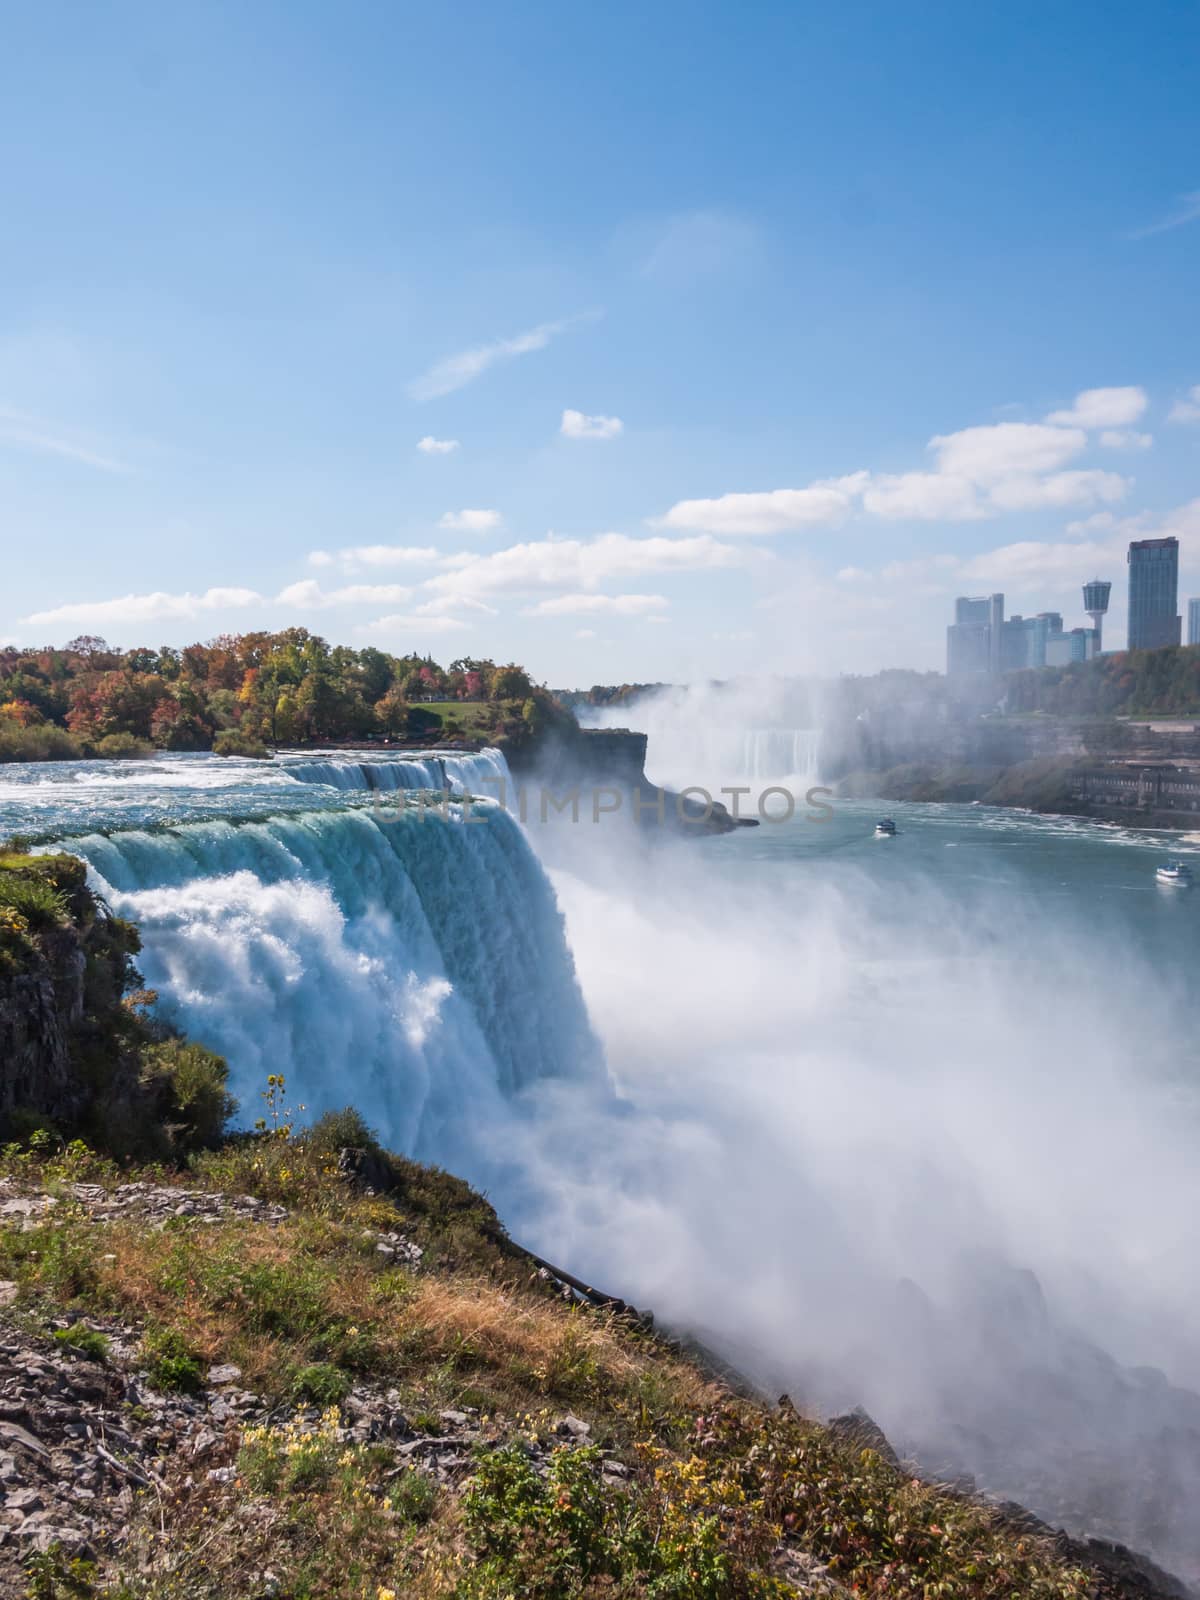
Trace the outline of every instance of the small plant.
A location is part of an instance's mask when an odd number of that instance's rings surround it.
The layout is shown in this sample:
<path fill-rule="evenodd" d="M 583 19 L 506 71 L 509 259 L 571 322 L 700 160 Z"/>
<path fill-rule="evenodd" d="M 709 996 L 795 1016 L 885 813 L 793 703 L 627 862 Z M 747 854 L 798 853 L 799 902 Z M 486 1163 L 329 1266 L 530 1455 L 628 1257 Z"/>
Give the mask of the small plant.
<path fill-rule="evenodd" d="M 324 1412 L 315 1427 L 306 1426 L 300 1419 L 294 1419 L 279 1427 L 265 1425 L 244 1430 L 238 1458 L 238 1470 L 250 1489 L 259 1493 L 269 1493 L 279 1489 L 301 1491 L 318 1489 L 329 1483 L 339 1468 L 355 1467 L 362 1450 L 348 1449 L 342 1444 L 339 1412 L 335 1405 Z"/>
<path fill-rule="evenodd" d="M 433 1478 L 414 1464 L 410 1465 L 392 1481 L 388 1494 L 388 1504 L 399 1519 L 407 1523 L 422 1524 L 428 1521 L 436 1508 L 438 1497 L 438 1486 Z"/>
<path fill-rule="evenodd" d="M 190 1348 L 181 1334 L 173 1328 L 158 1328 L 147 1331 L 142 1340 L 142 1354 L 151 1383 L 157 1390 L 194 1393 L 203 1386 L 203 1369 L 199 1359 Z"/>
<path fill-rule="evenodd" d="M 0 872 L 0 905 L 23 920 L 28 927 L 36 932 L 60 925 L 66 916 L 66 901 L 64 895 L 42 876 L 4 870 Z"/>
<path fill-rule="evenodd" d="M 110 1349 L 109 1340 L 101 1333 L 80 1322 L 68 1328 L 54 1330 L 52 1337 L 57 1343 L 84 1357 L 102 1363 L 106 1362 Z"/>
<path fill-rule="evenodd" d="M 305 1400 L 327 1407 L 338 1405 L 351 1390 L 351 1382 L 347 1374 L 338 1367 L 329 1363 L 320 1362 L 301 1367 L 293 1382 L 293 1392 L 297 1399 Z"/>
<path fill-rule="evenodd" d="M 262 1091 L 261 1096 L 266 1106 L 266 1115 L 255 1120 L 255 1130 L 277 1140 L 286 1141 L 291 1138 L 297 1113 L 307 1109 L 302 1103 L 294 1111 L 287 1106 L 285 1098 L 286 1082 L 284 1074 L 268 1074 L 266 1090 Z"/>

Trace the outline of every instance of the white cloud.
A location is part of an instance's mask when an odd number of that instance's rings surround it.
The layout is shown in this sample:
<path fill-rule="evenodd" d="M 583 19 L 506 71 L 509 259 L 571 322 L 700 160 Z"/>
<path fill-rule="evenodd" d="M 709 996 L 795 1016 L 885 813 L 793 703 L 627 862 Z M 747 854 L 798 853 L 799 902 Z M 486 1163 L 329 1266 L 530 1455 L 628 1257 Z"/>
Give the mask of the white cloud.
<path fill-rule="evenodd" d="M 428 455 L 444 455 L 456 451 L 461 447 L 458 439 L 439 439 L 431 435 L 426 435 L 418 441 L 416 447 L 418 451 Z"/>
<path fill-rule="evenodd" d="M 595 630 L 588 628 L 575 630 L 575 638 L 581 640 L 593 639 L 597 637 Z"/>
<path fill-rule="evenodd" d="M 571 592 L 595 590 L 603 582 L 648 574 L 723 569 L 748 565 L 752 559 L 764 559 L 706 536 L 676 539 L 661 537 L 633 538 L 623 534 L 607 533 L 586 541 L 551 539 L 515 545 L 488 555 L 462 554 L 447 562 L 448 570 L 426 581 L 426 588 L 440 593 L 479 596 L 504 592 L 532 592 L 549 589 Z"/>
<path fill-rule="evenodd" d="M 498 614 L 497 609 L 472 596 L 449 594 L 422 603 L 414 608 L 414 615 L 425 617 L 447 615 L 464 610 L 494 616 Z"/>
<path fill-rule="evenodd" d="M 402 637 L 406 635 L 434 635 L 464 631 L 469 628 L 469 624 L 459 619 L 447 616 L 429 616 L 421 614 L 395 614 L 382 617 L 355 630 L 360 636 L 379 637 Z"/>
<path fill-rule="evenodd" d="M 829 524 L 842 520 L 853 507 L 855 498 L 865 485 L 868 474 L 858 473 L 845 478 L 819 481 L 805 488 L 729 494 L 714 498 L 680 501 L 654 522 L 656 526 L 680 529 L 699 529 L 728 536 L 771 535 L 802 527 Z"/>
<path fill-rule="evenodd" d="M 643 616 L 664 611 L 670 604 L 662 595 L 633 594 L 613 595 L 578 593 L 571 593 L 544 600 L 524 612 L 528 616 L 554 616 L 604 613 L 623 616 Z"/>
<path fill-rule="evenodd" d="M 1153 443 L 1152 435 L 1131 430 L 1107 429 L 1100 433 L 1099 442 L 1104 448 L 1122 450 L 1144 450 L 1150 448 Z"/>
<path fill-rule="evenodd" d="M 1174 404 L 1168 415 L 1168 421 L 1175 423 L 1193 423 L 1200 422 L 1200 384 L 1191 388 L 1185 398 L 1178 401 Z"/>
<path fill-rule="evenodd" d="M 0 409 L 0 445 L 35 453 L 52 455 L 111 474 L 124 475 L 131 470 L 126 464 L 96 449 L 88 442 L 52 426 L 13 410 Z"/>
<path fill-rule="evenodd" d="M 1139 386 L 1094 388 L 1078 393 L 1071 408 L 1050 413 L 1046 419 L 1047 423 L 1070 427 L 1079 427 L 1089 430 L 1123 428 L 1135 423 L 1147 409 L 1148 398 L 1144 389 Z"/>
<path fill-rule="evenodd" d="M 309 579 L 299 581 L 283 589 L 277 597 L 277 603 L 298 609 L 326 609 L 337 606 L 369 604 L 403 604 L 411 597 L 412 589 L 401 585 L 352 585 L 325 591 L 316 580 Z"/>
<path fill-rule="evenodd" d="M 624 423 L 616 416 L 588 415 L 577 410 L 565 409 L 562 414 L 561 433 L 566 437 L 575 439 L 609 440 L 622 434 Z"/>
<path fill-rule="evenodd" d="M 439 520 L 439 526 L 445 529 L 473 533 L 485 533 L 500 528 L 502 521 L 501 513 L 493 509 L 464 509 L 456 512 L 447 511 Z"/>
<path fill-rule="evenodd" d="M 1066 526 L 1066 532 L 1071 535 L 1079 536 L 1090 533 L 1104 531 L 1112 528 L 1116 522 L 1113 512 L 1101 511 L 1082 519 L 1071 521 Z"/>
<path fill-rule="evenodd" d="M 1096 569 L 1119 558 L 1118 542 L 1090 542 L 1070 541 L 1022 541 L 1003 546 L 959 564 L 957 576 L 963 580 L 996 584 L 1081 583 Z"/>
<path fill-rule="evenodd" d="M 1200 218 L 1200 189 L 1181 195 L 1174 209 L 1161 219 L 1151 224 L 1133 231 L 1128 237 L 1134 239 L 1141 239 L 1180 227 Z"/>
<path fill-rule="evenodd" d="M 457 353 L 438 362 L 427 372 L 409 384 L 409 394 L 416 400 L 423 401 L 449 394 L 473 382 L 492 366 L 524 354 L 540 350 L 583 318 L 575 317 L 553 322 L 547 322 L 507 339 L 501 339 Z"/>
<path fill-rule="evenodd" d="M 82 624 L 94 626 L 193 618 L 212 611 L 246 607 L 263 603 L 263 596 L 250 589 L 231 587 L 209 589 L 201 594 L 173 594 L 159 591 L 147 594 L 129 594 L 120 598 L 90 602 L 74 602 L 31 614 L 22 620 L 28 624 Z"/>
<path fill-rule="evenodd" d="M 309 565 L 324 569 L 337 563 L 349 570 L 365 567 L 378 568 L 413 565 L 439 565 L 445 560 L 444 552 L 432 547 L 415 547 L 384 545 L 371 545 L 344 548 L 333 553 L 321 550 L 311 552 L 308 557 Z"/>
<path fill-rule="evenodd" d="M 973 521 L 1006 512 L 1115 502 L 1125 495 L 1132 481 L 1110 471 L 1063 469 L 1088 448 L 1088 431 L 1073 420 L 1085 419 L 1091 428 L 1102 419 L 1133 418 L 1147 403 L 1141 389 L 1087 390 L 1077 396 L 1074 411 L 1054 414 L 1057 420 L 1040 423 L 1008 422 L 975 426 L 931 438 L 927 447 L 936 460 L 934 470 L 874 474 L 862 471 L 793 488 L 680 501 L 652 523 L 660 527 L 701 529 L 723 535 L 761 536 L 840 522 L 857 509 L 886 520 Z M 1108 447 L 1145 448 L 1148 436 L 1109 430 L 1101 438 Z"/>
<path fill-rule="evenodd" d="M 966 478 L 927 472 L 913 472 L 904 474 L 872 477 L 864 493 L 863 506 L 868 513 L 890 520 L 974 520 L 987 514 L 977 495 L 974 485 Z"/>
<path fill-rule="evenodd" d="M 937 457 L 939 474 L 960 477 L 980 485 L 990 485 L 1014 474 L 1037 474 L 1053 471 L 1085 450 L 1087 439 L 1081 428 L 1015 422 L 969 427 L 947 435 L 933 436 L 928 447 Z"/>
<path fill-rule="evenodd" d="M 1115 473 L 1097 470 L 1076 470 L 1056 473 L 1044 477 L 1016 476 L 994 485 L 989 492 L 992 504 L 1004 511 L 1027 510 L 1116 502 L 1125 495 L 1131 481 Z"/>

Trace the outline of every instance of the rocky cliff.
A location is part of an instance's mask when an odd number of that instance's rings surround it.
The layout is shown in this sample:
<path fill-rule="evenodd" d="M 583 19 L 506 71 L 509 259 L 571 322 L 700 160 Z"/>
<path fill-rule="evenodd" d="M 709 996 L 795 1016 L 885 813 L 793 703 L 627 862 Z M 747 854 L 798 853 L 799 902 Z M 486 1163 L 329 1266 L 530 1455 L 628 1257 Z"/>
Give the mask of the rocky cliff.
<path fill-rule="evenodd" d="M 143 991 L 134 959 L 141 946 L 137 928 L 111 913 L 87 886 L 84 862 L 66 855 L 32 856 L 11 850 L 0 855 L 0 1139 L 18 1137 L 37 1129 L 65 1138 L 84 1134 L 126 1154 L 165 1154 L 173 1142 L 203 1142 L 222 1126 L 231 1104 L 224 1093 L 225 1063 L 152 1020 L 153 995 Z"/>

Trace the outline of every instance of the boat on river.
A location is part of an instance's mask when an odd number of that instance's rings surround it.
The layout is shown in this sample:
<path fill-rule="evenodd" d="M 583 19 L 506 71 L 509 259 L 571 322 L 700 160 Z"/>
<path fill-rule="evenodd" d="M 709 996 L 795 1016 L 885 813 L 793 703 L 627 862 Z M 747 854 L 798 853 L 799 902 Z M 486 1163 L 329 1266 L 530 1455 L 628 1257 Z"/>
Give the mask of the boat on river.
<path fill-rule="evenodd" d="M 1156 882 L 1164 886 L 1186 888 L 1191 886 L 1193 881 L 1190 869 L 1186 864 L 1178 861 L 1172 861 L 1158 865 L 1156 869 Z"/>

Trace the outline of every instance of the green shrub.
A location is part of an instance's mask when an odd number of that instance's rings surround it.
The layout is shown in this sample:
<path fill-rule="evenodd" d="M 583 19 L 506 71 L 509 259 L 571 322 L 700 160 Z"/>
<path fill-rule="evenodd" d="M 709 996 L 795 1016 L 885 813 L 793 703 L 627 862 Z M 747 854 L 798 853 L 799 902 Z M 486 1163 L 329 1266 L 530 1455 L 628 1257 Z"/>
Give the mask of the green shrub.
<path fill-rule="evenodd" d="M 237 756 L 261 759 L 267 759 L 269 754 L 266 746 L 257 738 L 238 729 L 224 729 L 217 733 L 212 744 L 213 753 L 226 757 Z"/>
<path fill-rule="evenodd" d="M 379 1144 L 376 1136 L 356 1109 L 347 1105 L 344 1109 L 324 1113 L 303 1135 L 304 1142 L 317 1152 L 335 1156 L 344 1148 L 379 1150 Z"/>
<path fill-rule="evenodd" d="M 141 1353 L 152 1385 L 158 1390 L 191 1393 L 203 1387 L 204 1376 L 201 1361 L 178 1331 L 172 1328 L 151 1328 L 143 1336 Z"/>
<path fill-rule="evenodd" d="M 56 1342 L 92 1360 L 103 1363 L 107 1360 L 109 1352 L 109 1341 L 104 1335 L 81 1322 L 68 1328 L 55 1330 L 52 1336 Z"/>
<path fill-rule="evenodd" d="M 326 1407 L 340 1404 L 351 1390 L 350 1378 L 337 1366 L 324 1362 L 311 1364 L 301 1368 L 293 1381 L 292 1390 L 295 1397 Z"/>
<path fill-rule="evenodd" d="M 142 1047 L 141 1082 L 151 1093 L 154 1112 L 175 1152 L 184 1153 L 216 1147 L 227 1123 L 238 1103 L 227 1093 L 228 1066 L 223 1059 L 201 1046 L 173 1037 Z"/>
<path fill-rule="evenodd" d="M 13 871 L 0 868 L 0 906 L 16 913 L 35 931 L 41 931 L 61 924 L 67 913 L 66 900 L 62 892 L 43 876 L 24 871 Z"/>
<path fill-rule="evenodd" d="M 4 719 L 0 724 L 0 762 L 36 762 L 83 759 L 84 751 L 79 742 L 64 729 L 49 724 L 32 727 L 18 727 Z"/>
<path fill-rule="evenodd" d="M 128 732 L 119 732 L 106 735 L 92 745 L 92 750 L 95 755 L 106 759 L 140 759 L 151 756 L 155 753 L 155 745 Z"/>

